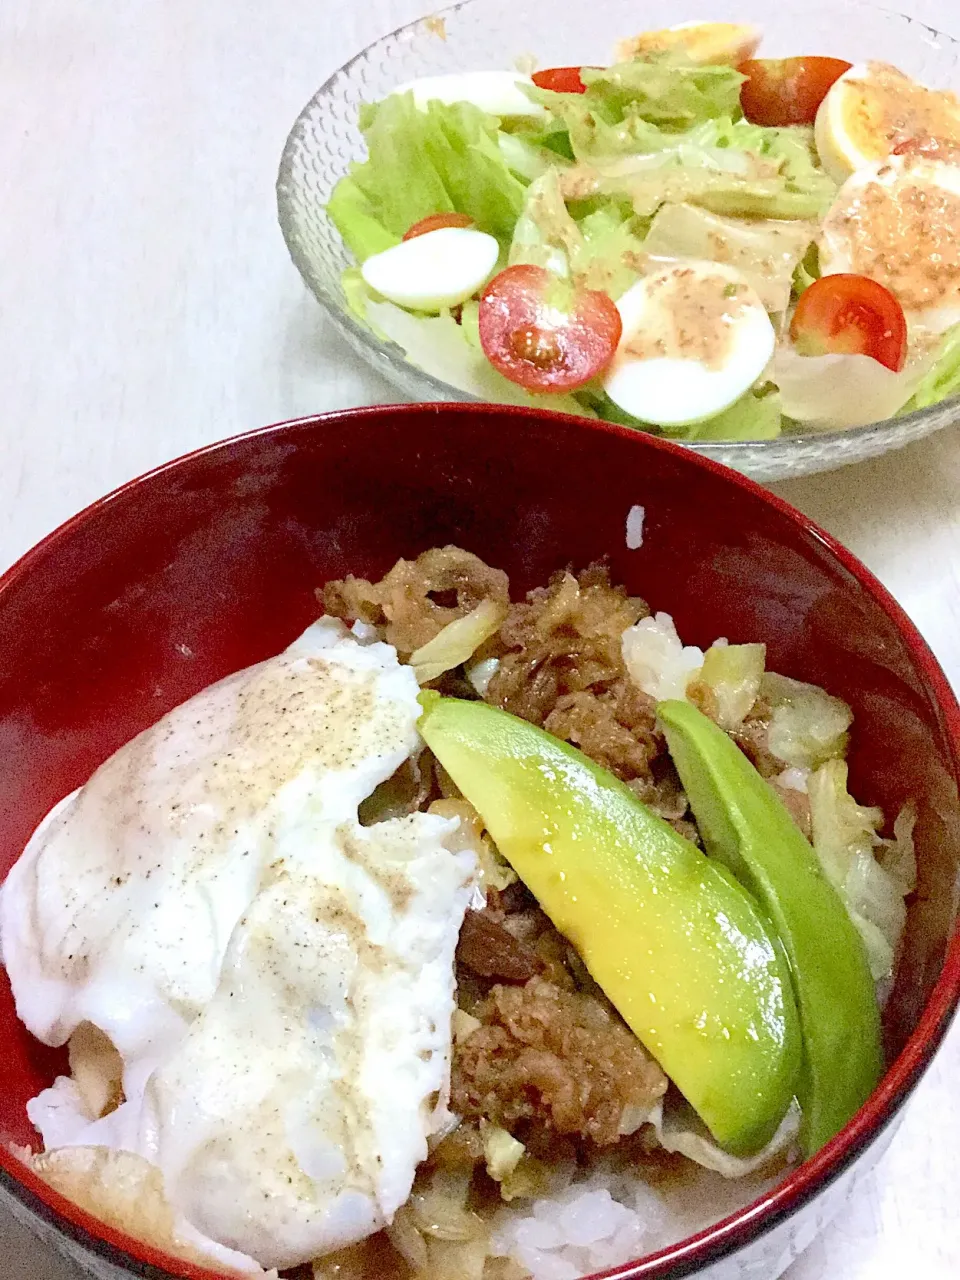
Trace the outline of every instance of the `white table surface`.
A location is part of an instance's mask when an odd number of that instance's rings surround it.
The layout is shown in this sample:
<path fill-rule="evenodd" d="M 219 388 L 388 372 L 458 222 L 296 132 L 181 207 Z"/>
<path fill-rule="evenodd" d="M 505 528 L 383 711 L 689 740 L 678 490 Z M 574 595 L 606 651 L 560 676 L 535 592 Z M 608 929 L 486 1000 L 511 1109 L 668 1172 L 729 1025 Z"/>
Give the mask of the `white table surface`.
<path fill-rule="evenodd" d="M 273 181 L 284 137 L 298 110 L 330 72 L 371 39 L 430 10 L 427 0 L 68 0 L 0 0 L 0 568 L 76 510 L 124 480 L 189 449 L 235 432 L 318 410 L 396 399 L 392 389 L 363 367 L 331 330 L 289 263 L 275 220 Z M 955 682 L 960 673 L 960 432 L 954 428 L 886 459 L 778 487 L 778 491 L 829 529 L 864 559 L 908 609 Z M 932 1280 L 960 1275 L 960 1239 L 954 1225 L 960 1185 L 960 1026 L 919 1089 L 893 1150 L 847 1213 L 789 1272 L 790 1280 L 880 1280 L 905 1274 Z M 0 1280 L 76 1280 L 73 1270 L 41 1251 L 20 1229 L 0 1217 Z M 951 10 L 950 0 L 899 0 L 899 7 L 931 21 Z"/>

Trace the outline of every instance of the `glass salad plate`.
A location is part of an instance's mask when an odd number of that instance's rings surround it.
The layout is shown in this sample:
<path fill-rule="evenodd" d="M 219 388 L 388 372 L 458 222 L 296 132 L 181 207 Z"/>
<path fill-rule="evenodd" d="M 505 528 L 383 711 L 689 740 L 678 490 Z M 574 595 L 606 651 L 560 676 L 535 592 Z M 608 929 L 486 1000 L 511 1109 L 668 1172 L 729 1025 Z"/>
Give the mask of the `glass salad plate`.
<path fill-rule="evenodd" d="M 399 344 L 380 338 L 351 311 L 341 277 L 354 260 L 324 209 L 335 184 L 366 151 L 358 120 L 361 105 L 384 99 L 396 86 L 420 77 L 467 71 L 610 63 L 615 42 L 640 31 L 673 25 L 679 20 L 754 22 L 764 33 L 761 57 L 826 54 L 856 62 L 886 61 L 933 88 L 960 87 L 960 42 L 915 20 L 868 3 L 785 0 L 775 7 L 762 0 L 689 0 L 680 11 L 671 0 L 651 0 L 638 11 L 618 0 L 599 0 L 565 7 L 561 18 L 553 0 L 467 0 L 381 38 L 341 68 L 321 87 L 296 120 L 283 152 L 277 184 L 279 221 L 294 264 L 347 343 L 405 395 L 420 401 L 475 401 L 484 398 L 439 377 L 443 364 L 425 352 L 432 373 L 411 362 Z M 694 450 L 764 481 L 826 470 L 885 453 L 960 420 L 960 396 L 939 403 L 875 423 L 838 430 L 789 427 L 773 440 L 690 441 Z M 506 399 L 532 403 L 521 388 L 506 384 Z M 549 397 L 537 396 L 537 403 L 549 408 Z"/>

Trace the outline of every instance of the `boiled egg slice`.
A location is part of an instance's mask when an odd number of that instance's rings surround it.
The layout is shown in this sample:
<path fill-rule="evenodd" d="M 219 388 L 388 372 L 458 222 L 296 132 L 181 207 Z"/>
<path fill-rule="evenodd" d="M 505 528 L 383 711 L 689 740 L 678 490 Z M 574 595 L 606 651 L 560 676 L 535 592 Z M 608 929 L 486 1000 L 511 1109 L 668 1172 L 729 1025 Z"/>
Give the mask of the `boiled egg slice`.
<path fill-rule="evenodd" d="M 832 85 L 819 108 L 815 124 L 815 141 L 824 168 L 837 182 L 842 182 L 852 173 L 887 157 L 903 142 L 933 138 L 960 143 L 960 100 L 951 92 L 933 90 L 913 80 L 888 63 L 870 62 L 853 66 Z"/>
<path fill-rule="evenodd" d="M 448 227 L 425 233 L 372 256 L 363 263 L 361 273 L 366 283 L 386 299 L 410 310 L 432 312 L 457 305 L 468 299 L 484 285 L 495 267 L 499 254 L 499 242 L 492 236 L 472 228 Z"/>
<path fill-rule="evenodd" d="M 735 66 L 753 57 L 760 43 L 762 34 L 759 28 L 752 24 L 690 21 L 664 29 L 648 31 L 618 43 L 614 50 L 617 61 L 628 61 L 650 53 L 673 52 L 683 53 L 696 63 Z"/>
<path fill-rule="evenodd" d="M 851 273 L 867 276 L 886 287 L 898 299 L 910 321 L 938 333 L 960 321 L 960 242 L 956 233 L 960 225 L 960 156 L 945 160 L 919 153 L 893 156 L 856 171 L 842 187 L 821 228 L 820 259 L 822 274 Z"/>
<path fill-rule="evenodd" d="M 468 102 L 485 112 L 503 118 L 518 117 L 522 118 L 545 119 L 548 113 L 542 105 L 531 100 L 524 92 L 524 87 L 534 88 L 532 78 L 513 72 L 495 71 L 476 71 L 422 78 L 407 82 L 392 90 L 393 94 L 412 92 L 417 109 L 425 110 L 431 100 L 449 104 Z"/>
<path fill-rule="evenodd" d="M 616 354 L 603 382 L 607 394 L 622 409 L 643 421 L 664 426 L 679 426 L 709 419 L 730 406 L 759 378 L 773 355 L 776 339 L 773 326 L 757 294 L 742 275 L 729 267 L 707 261 L 690 260 L 673 265 L 639 280 L 618 302 L 624 332 Z"/>

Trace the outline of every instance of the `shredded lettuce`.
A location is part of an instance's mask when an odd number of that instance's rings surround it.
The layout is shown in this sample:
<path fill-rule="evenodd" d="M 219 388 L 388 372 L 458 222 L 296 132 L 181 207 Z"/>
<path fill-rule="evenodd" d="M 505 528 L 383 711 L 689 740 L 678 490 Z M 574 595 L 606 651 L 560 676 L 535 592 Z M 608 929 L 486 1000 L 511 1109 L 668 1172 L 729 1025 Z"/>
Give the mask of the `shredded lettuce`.
<path fill-rule="evenodd" d="M 891 977 L 906 919 L 904 894 L 910 891 L 909 881 L 893 874 L 874 855 L 883 846 L 878 831 L 883 819 L 882 810 L 858 805 L 847 790 L 847 766 L 842 760 L 834 759 L 826 762 L 809 777 L 808 784 L 814 847 L 826 875 L 839 891 L 864 942 L 874 980 L 881 983 Z"/>
<path fill-rule="evenodd" d="M 351 177 L 347 176 L 340 180 L 334 188 L 327 205 L 327 212 L 340 233 L 347 247 L 358 261 L 363 262 L 366 258 L 392 247 L 400 241 L 402 235 L 392 233 L 380 220 L 375 207 Z"/>
<path fill-rule="evenodd" d="M 820 277 L 819 250 L 817 244 L 813 243 L 809 247 L 804 257 L 795 269 L 793 279 L 793 297 L 797 298 L 812 284 Z"/>
<path fill-rule="evenodd" d="M 614 161 L 596 160 L 574 166 L 562 176 L 564 195 L 570 200 L 604 198 L 628 200 L 637 215 L 650 218 L 665 202 L 696 204 L 727 216 L 811 221 L 820 218 L 829 202 L 819 181 L 807 186 L 783 175 L 774 162 L 734 149 L 701 147 L 684 143 L 661 151 L 623 157 Z"/>
<path fill-rule="evenodd" d="M 498 144 L 501 154 L 511 173 L 527 183 L 537 179 L 551 166 L 556 166 L 561 163 L 560 158 L 544 146 L 516 132 L 506 132 L 501 130 L 498 136 Z"/>
<path fill-rule="evenodd" d="M 498 120 L 468 103 L 443 104 L 431 101 L 425 111 L 417 110 L 412 93 L 393 95 L 380 103 L 362 108 L 361 122 L 368 150 L 368 160 L 355 164 L 334 189 L 326 209 L 352 252 L 360 261 L 397 241 L 413 223 L 433 213 L 455 211 L 467 214 L 480 227 L 508 245 L 525 199 L 526 183 L 515 174 L 502 150 Z"/>
<path fill-rule="evenodd" d="M 623 217 L 614 205 L 587 214 L 580 222 L 581 242 L 574 252 L 571 261 L 572 275 L 585 288 L 602 290 L 616 300 L 637 280 L 640 256 L 645 250 L 644 238 L 648 227 L 633 215 Z"/>
<path fill-rule="evenodd" d="M 909 401 L 904 405 L 902 413 L 929 407 L 960 392 L 960 323 L 948 330 L 944 336 L 932 366 L 921 379 Z"/>
<path fill-rule="evenodd" d="M 717 117 L 739 115 L 739 90 L 743 78 L 731 68 L 696 65 L 680 53 L 617 64 L 608 68 L 585 68 L 582 74 L 588 89 L 582 94 L 566 94 L 533 88 L 526 91 L 552 114 L 557 132 L 563 131 L 568 139 L 570 155 L 579 159 L 656 151 L 669 144 L 668 135 L 679 133 Z"/>

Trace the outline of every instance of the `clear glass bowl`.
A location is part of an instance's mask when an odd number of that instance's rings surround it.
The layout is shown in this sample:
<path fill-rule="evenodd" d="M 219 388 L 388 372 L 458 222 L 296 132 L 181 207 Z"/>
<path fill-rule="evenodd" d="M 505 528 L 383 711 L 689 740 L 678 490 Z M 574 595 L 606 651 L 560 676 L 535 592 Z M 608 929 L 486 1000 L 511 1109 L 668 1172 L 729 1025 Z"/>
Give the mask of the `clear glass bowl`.
<path fill-rule="evenodd" d="M 365 149 L 357 122 L 359 105 L 386 97 L 393 87 L 414 77 L 462 70 L 512 67 L 520 57 L 531 56 L 539 66 L 609 62 L 614 42 L 639 30 L 699 19 L 755 22 L 765 30 L 764 54 L 824 53 L 856 60 L 886 60 L 934 87 L 949 87 L 959 83 L 960 43 L 920 22 L 860 0 L 737 0 L 687 0 L 680 10 L 674 0 L 649 0 L 637 10 L 623 0 L 596 0 L 560 6 L 552 0 L 469 0 L 402 28 L 376 41 L 333 75 L 304 108 L 291 131 L 282 156 L 277 185 L 280 224 L 293 262 L 344 338 L 368 362 L 410 398 L 420 401 L 469 401 L 477 398 L 415 367 L 396 344 L 379 340 L 348 311 L 340 274 L 353 261 L 324 209 L 332 187 Z M 688 447 L 761 480 L 775 480 L 829 469 L 887 452 L 960 420 L 960 397 L 889 421 L 841 431 L 790 433 L 771 441 L 693 443 Z"/>

